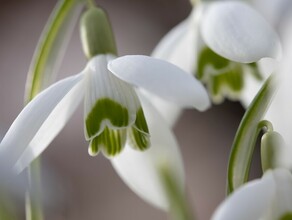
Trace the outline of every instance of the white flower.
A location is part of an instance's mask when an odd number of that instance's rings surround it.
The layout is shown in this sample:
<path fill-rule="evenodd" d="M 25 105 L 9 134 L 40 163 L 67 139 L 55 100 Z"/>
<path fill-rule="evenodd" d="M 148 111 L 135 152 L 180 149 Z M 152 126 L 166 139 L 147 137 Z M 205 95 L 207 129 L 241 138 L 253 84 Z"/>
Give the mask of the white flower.
<path fill-rule="evenodd" d="M 290 172 L 285 169 L 268 170 L 261 179 L 252 181 L 247 183 L 231 194 L 217 209 L 211 219 L 214 220 L 277 220 L 291 219 L 292 215 L 292 177 Z"/>
<path fill-rule="evenodd" d="M 252 93 L 247 87 L 245 91 L 245 75 L 248 75 L 254 82 L 266 77 L 260 75 L 257 67 L 255 63 L 261 59 L 266 57 L 277 58 L 281 53 L 281 49 L 280 42 L 277 35 L 269 24 L 253 9 L 246 3 L 239 1 L 218 1 L 199 5 L 193 9 L 189 17 L 170 31 L 160 42 L 153 52 L 153 56 L 159 58 L 164 59 L 177 65 L 188 72 L 193 74 L 206 83 L 214 102 L 221 102 L 224 96 L 233 99 L 240 99 L 242 94 L 248 91 L 248 96 L 256 95 L 257 90 Z M 173 106 L 158 99 L 155 104 L 159 109 L 168 108 L 164 112 L 168 112 Z M 176 117 L 174 117 L 168 121 L 172 124 Z M 179 115 L 177 107 L 175 114 Z"/>
<path fill-rule="evenodd" d="M 195 107 L 204 111 L 209 105 L 209 100 L 206 92 L 201 84 L 192 77 L 179 68 L 165 61 L 144 56 L 128 56 L 119 58 L 109 63 L 109 71 L 107 68 L 108 62 L 116 57 L 109 55 L 99 55 L 91 59 L 84 70 L 80 73 L 57 82 L 41 93 L 25 107 L 13 123 L 0 144 L 0 153 L 8 157 L 12 167 L 16 166 L 19 171 L 23 169 L 47 147 L 64 126 L 83 98 L 85 99 L 85 137 L 90 142 L 89 153 L 94 156 L 101 150 L 108 156 L 113 156 L 121 151 L 126 141 L 127 136 L 129 137 L 133 148 L 143 150 L 149 147 L 149 134 L 147 125 L 140 102 L 135 91 L 136 86 L 142 87 L 161 97 L 173 102 L 182 107 Z"/>
<path fill-rule="evenodd" d="M 112 159 L 112 164 L 119 175 L 131 189 L 144 199 L 155 206 L 164 210 L 169 210 L 170 202 L 161 178 L 161 166 L 165 167 L 170 170 L 172 175 L 177 181 L 178 186 L 183 192 L 184 188 L 184 172 L 182 158 L 175 137 L 163 118 L 143 95 L 138 95 L 141 99 L 142 104 L 149 127 L 149 130 L 151 134 L 151 148 L 144 152 L 135 151 L 127 144 L 123 152 Z"/>

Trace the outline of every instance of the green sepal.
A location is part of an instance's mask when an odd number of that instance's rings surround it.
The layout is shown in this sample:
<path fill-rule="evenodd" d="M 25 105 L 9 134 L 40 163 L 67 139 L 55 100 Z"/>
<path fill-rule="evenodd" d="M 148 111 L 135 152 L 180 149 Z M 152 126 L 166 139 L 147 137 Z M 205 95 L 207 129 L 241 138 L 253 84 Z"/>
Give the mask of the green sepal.
<path fill-rule="evenodd" d="M 105 11 L 98 7 L 90 7 L 82 16 L 80 22 L 80 31 L 83 50 L 85 54 L 88 59 L 100 54 L 112 54 L 117 55 L 117 51 L 113 33 L 109 19 Z"/>
<path fill-rule="evenodd" d="M 130 144 L 133 148 L 138 150 L 143 151 L 149 148 L 150 146 L 150 138 L 148 126 L 145 118 L 144 113 L 142 108 L 138 108 L 140 109 L 137 111 L 135 123 L 129 130 L 128 136 L 129 135 Z"/>
<path fill-rule="evenodd" d="M 122 106 L 121 104 L 115 101 L 108 98 L 103 98 L 98 100 L 97 100 L 91 111 L 87 116 L 85 120 L 86 134 L 86 139 L 89 139 L 97 135 L 101 128 L 102 122 L 105 120 L 109 120 L 113 126 L 121 128 L 126 127 L 129 125 L 129 113 L 127 108 Z"/>
<path fill-rule="evenodd" d="M 277 132 L 273 131 L 271 131 L 266 133 L 262 136 L 261 143 L 261 161 L 263 173 L 269 169 L 274 169 L 278 167 L 278 163 L 279 153 L 282 149 L 285 144 L 283 137 Z"/>
<path fill-rule="evenodd" d="M 227 190 L 229 194 L 249 180 L 248 179 L 251 162 L 254 150 L 255 143 L 259 133 L 261 129 L 258 125 L 268 108 L 276 91 L 277 86 L 273 75 L 271 75 L 266 81 L 250 105 L 246 111 L 240 124 L 235 137 L 232 147 L 229 159 L 228 170 Z"/>
<path fill-rule="evenodd" d="M 278 219 L 280 220 L 292 220 L 292 213 L 289 212 L 289 213 L 284 214 L 283 216 Z"/>
<path fill-rule="evenodd" d="M 77 20 L 80 14 L 84 2 L 80 0 L 62 0 L 57 4 L 50 17 L 44 29 L 40 38 L 34 54 L 33 59 L 30 65 L 26 83 L 25 102 L 26 104 L 35 97 L 38 93 L 49 85 L 54 77 L 62 58 L 63 52 L 68 41 L 70 36 L 67 36 L 72 32 L 72 27 Z"/>
<path fill-rule="evenodd" d="M 106 156 L 111 157 L 115 156 L 121 152 L 125 144 L 126 140 L 126 129 L 113 130 L 106 127 L 102 133 L 93 139 L 90 143 L 89 150 L 89 154 L 92 156 L 96 156 L 100 151 L 101 150 Z"/>

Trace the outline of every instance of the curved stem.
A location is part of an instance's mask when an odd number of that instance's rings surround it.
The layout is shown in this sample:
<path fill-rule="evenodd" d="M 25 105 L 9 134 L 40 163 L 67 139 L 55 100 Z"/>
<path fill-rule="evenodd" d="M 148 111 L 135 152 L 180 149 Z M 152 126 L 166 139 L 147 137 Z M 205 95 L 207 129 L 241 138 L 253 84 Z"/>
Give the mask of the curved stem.
<path fill-rule="evenodd" d="M 262 122 L 259 127 L 259 122 L 261 121 L 271 102 L 273 97 L 276 92 L 277 88 L 276 80 L 274 75 L 271 75 L 266 81 L 249 107 L 246 112 L 240 124 L 235 137 L 231 151 L 229 159 L 228 169 L 227 190 L 229 194 L 246 182 L 248 179 L 252 157 L 254 150 L 255 143 L 260 131 L 263 127 L 270 130 L 271 126 L 266 122 Z"/>
<path fill-rule="evenodd" d="M 264 132 L 265 133 L 274 131 L 273 130 L 273 126 L 271 122 L 267 120 L 263 120 L 259 122 L 258 127 L 259 132 L 260 130 Z"/>

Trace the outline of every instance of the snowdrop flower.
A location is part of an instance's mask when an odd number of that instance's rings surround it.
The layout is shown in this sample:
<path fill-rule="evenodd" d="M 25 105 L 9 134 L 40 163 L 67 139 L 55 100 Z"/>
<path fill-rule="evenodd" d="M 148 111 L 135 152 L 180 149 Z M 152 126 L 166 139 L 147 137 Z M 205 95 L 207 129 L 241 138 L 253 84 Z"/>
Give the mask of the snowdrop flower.
<path fill-rule="evenodd" d="M 292 219 L 292 177 L 290 171 L 283 169 L 268 170 L 261 179 L 251 181 L 241 187 L 229 196 L 217 209 L 211 219 L 215 220 L 276 220 Z"/>
<path fill-rule="evenodd" d="M 248 77 L 255 81 L 260 81 L 267 76 L 262 76 L 259 72 L 256 62 L 267 57 L 274 58 L 278 58 L 281 53 L 281 49 L 280 42 L 277 35 L 270 25 L 253 9 L 246 3 L 239 1 L 215 1 L 217 2 L 201 3 L 194 7 L 189 17 L 175 27 L 162 39 L 153 52 L 153 56 L 159 58 L 164 59 L 177 65 L 188 72 L 195 74 L 198 79 L 205 83 L 214 102 L 219 104 L 226 97 L 233 99 L 240 99 L 242 94 L 246 93 L 245 86 L 245 78 Z M 156 104 L 159 109 L 167 108 L 166 112 L 174 106 L 157 99 Z M 248 96 L 254 96 L 257 91 L 252 92 L 248 89 Z M 177 115 L 180 109 L 175 108 Z M 169 122 L 172 124 L 176 117 Z"/>
<path fill-rule="evenodd" d="M 177 187 L 183 191 L 184 187 L 184 172 L 182 158 L 174 135 L 162 117 L 144 96 L 140 92 L 140 97 L 147 121 L 149 126 L 149 130 L 151 134 L 151 148 L 144 152 L 136 151 L 128 144 L 126 146 L 123 152 L 112 159 L 112 164 L 119 175 L 131 189 L 146 201 L 159 208 L 165 210 L 169 210 L 170 202 L 161 178 L 161 173 L 159 172 L 161 166 L 166 167 L 177 181 L 178 186 Z"/>
<path fill-rule="evenodd" d="M 143 151 L 150 146 L 149 137 L 149 132 L 143 109 L 135 91 L 137 87 L 150 91 L 164 99 L 172 101 L 181 107 L 195 107 L 201 110 L 208 108 L 209 104 L 208 96 L 204 88 L 199 82 L 179 68 L 165 61 L 145 56 L 127 56 L 116 59 L 115 50 L 115 45 L 106 15 L 102 9 L 92 8 L 84 15 L 82 21 L 89 25 L 87 29 L 81 31 L 83 41 L 96 41 L 91 48 L 86 43 L 84 49 L 89 58 L 92 51 L 96 52 L 86 65 L 85 69 L 78 74 L 59 81 L 42 92 L 31 101 L 21 112 L 13 123 L 0 144 L 0 152 L 8 157 L 12 167 L 15 165 L 17 170 L 22 170 L 47 147 L 64 126 L 79 104 L 84 96 L 84 119 L 85 137 L 89 144 L 89 155 L 95 155 L 101 150 L 106 156 L 111 157 L 121 152 L 128 138 L 133 148 Z M 95 21 L 97 22 L 96 29 L 92 28 Z M 85 31 L 94 31 L 89 34 Z M 91 36 L 99 36 L 99 38 Z"/>

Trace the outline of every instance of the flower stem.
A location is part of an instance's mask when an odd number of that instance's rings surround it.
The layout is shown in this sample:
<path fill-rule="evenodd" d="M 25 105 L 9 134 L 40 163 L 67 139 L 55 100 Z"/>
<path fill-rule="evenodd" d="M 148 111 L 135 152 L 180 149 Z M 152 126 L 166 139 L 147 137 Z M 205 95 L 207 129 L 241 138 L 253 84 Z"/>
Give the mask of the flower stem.
<path fill-rule="evenodd" d="M 88 9 L 96 7 L 95 1 L 93 0 L 87 0 L 86 3 Z"/>
<path fill-rule="evenodd" d="M 44 220 L 41 195 L 42 190 L 41 187 L 41 163 L 40 158 L 36 158 L 32 163 L 28 169 L 29 187 L 28 191 L 26 193 L 25 203 L 26 216 L 26 220 Z"/>
<path fill-rule="evenodd" d="M 171 171 L 168 166 L 164 166 L 163 165 L 159 167 L 160 175 L 161 180 L 162 180 L 165 192 L 168 198 L 169 203 L 170 207 L 169 209 L 173 220 L 193 220 L 195 219 L 191 211 L 183 189 L 182 188 L 175 177 L 173 176 Z"/>

